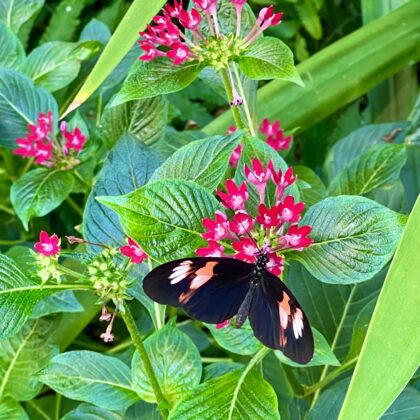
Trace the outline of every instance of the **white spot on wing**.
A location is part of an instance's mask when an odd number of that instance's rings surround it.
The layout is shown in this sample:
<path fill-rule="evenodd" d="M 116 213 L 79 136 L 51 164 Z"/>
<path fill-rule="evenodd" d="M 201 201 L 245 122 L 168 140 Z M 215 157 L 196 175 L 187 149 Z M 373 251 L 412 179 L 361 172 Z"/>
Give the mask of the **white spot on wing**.
<path fill-rule="evenodd" d="M 302 309 L 297 308 L 293 316 L 293 329 L 295 338 L 298 339 L 303 336 L 303 327 L 304 329 L 303 320 L 303 314 L 301 310 Z"/>

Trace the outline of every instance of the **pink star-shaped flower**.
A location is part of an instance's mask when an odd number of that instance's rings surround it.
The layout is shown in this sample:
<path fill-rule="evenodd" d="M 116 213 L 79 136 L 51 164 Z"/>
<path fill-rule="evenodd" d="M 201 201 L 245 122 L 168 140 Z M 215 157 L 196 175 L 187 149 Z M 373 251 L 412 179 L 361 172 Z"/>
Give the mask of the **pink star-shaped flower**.
<path fill-rule="evenodd" d="M 58 255 L 61 249 L 60 244 L 61 241 L 55 233 L 50 237 L 47 232 L 41 230 L 39 238 L 39 242 L 35 243 L 34 248 L 36 252 L 43 255 L 47 257 L 54 256 Z"/>
<path fill-rule="evenodd" d="M 219 190 L 217 192 L 218 196 L 223 200 L 222 205 L 233 210 L 244 210 L 245 208 L 246 202 L 249 197 L 247 186 L 244 181 L 239 188 L 231 178 L 226 181 L 226 186 L 227 194 Z"/>
<path fill-rule="evenodd" d="M 127 239 L 128 243 L 129 244 L 121 247 L 120 246 L 120 250 L 121 254 L 130 258 L 131 263 L 135 264 L 139 264 L 143 262 L 148 257 L 147 255 L 138 244 L 136 241 L 129 237 Z"/>

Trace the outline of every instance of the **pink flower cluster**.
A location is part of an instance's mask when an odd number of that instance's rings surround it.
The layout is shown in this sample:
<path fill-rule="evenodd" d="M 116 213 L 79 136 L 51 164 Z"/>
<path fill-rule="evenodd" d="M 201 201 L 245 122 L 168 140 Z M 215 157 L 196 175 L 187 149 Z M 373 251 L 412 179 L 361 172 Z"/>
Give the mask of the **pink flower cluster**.
<path fill-rule="evenodd" d="M 29 124 L 27 133 L 25 138 L 17 138 L 16 141 L 18 147 L 12 152 L 25 158 L 35 158 L 35 163 L 41 165 L 50 167 L 57 166 L 57 163 L 64 163 L 64 166 L 70 168 L 79 163 L 76 157 L 83 149 L 86 139 L 79 128 L 76 127 L 74 131 L 67 131 L 67 124 L 63 121 L 61 124 L 60 129 L 63 141 L 60 143 L 55 136 L 53 128 L 53 119 L 51 111 L 46 114 L 40 113 L 37 119 L 37 124 Z"/>
<path fill-rule="evenodd" d="M 283 150 L 287 150 L 290 146 L 291 142 L 293 138 L 291 135 L 285 136 L 284 131 L 280 127 L 280 120 L 275 120 L 272 124 L 266 117 L 262 122 L 260 128 L 259 127 L 261 133 L 264 134 L 267 144 L 277 151 Z M 231 155 L 229 161 L 229 165 L 236 168 L 240 159 L 243 147 L 240 143 L 234 150 Z M 238 129 L 233 125 L 227 130 L 226 134 L 231 134 Z"/>
<path fill-rule="evenodd" d="M 208 29 L 211 35 L 220 38 L 224 37 L 220 29 L 217 12 L 217 0 L 193 0 L 196 7 L 189 8 L 190 10 L 184 9 L 183 0 L 175 0 L 173 5 L 168 5 L 162 10 L 163 16 L 157 16 L 153 17 L 154 26 L 148 25 L 146 31 L 140 33 L 141 39 L 139 44 L 144 53 L 139 59 L 146 61 L 150 61 L 159 56 L 166 57 L 172 60 L 173 64 L 178 65 L 189 59 L 199 59 L 201 50 L 205 49 L 208 40 L 203 34 L 200 28 L 203 21 L 206 21 Z M 262 9 L 254 26 L 244 39 L 241 45 L 245 48 L 249 45 L 266 29 L 272 25 L 278 25 L 281 21 L 282 13 L 274 13 L 274 7 L 270 6 Z M 246 0 L 231 0 L 235 8 L 237 16 L 237 24 L 236 37 L 240 37 L 241 27 L 241 16 Z M 189 30 L 192 35 L 191 40 L 182 30 Z"/>
<path fill-rule="evenodd" d="M 270 161 L 265 168 L 258 159 L 254 158 L 252 168 L 244 167 L 246 180 L 238 186 L 233 179 L 226 180 L 225 191 L 218 190 L 217 193 L 224 207 L 234 211 L 234 215 L 230 218 L 223 212 L 217 210 L 214 219 L 203 219 L 203 226 L 207 231 L 201 235 L 207 240 L 208 245 L 195 251 L 198 255 L 203 257 L 214 256 L 218 257 L 229 256 L 251 263 L 255 263 L 258 250 L 264 248 L 269 250 L 269 262 L 266 268 L 275 275 L 281 275 L 284 267 L 284 251 L 293 249 L 300 252 L 312 244 L 313 239 L 308 237 L 311 230 L 310 226 L 298 226 L 304 207 L 304 203 L 295 201 L 293 195 L 285 195 L 286 191 L 296 180 L 292 167 L 283 172 L 280 168 L 277 172 Z M 247 210 L 247 204 L 249 197 L 249 185 L 255 187 L 259 194 L 260 202 L 257 215 L 250 215 Z M 275 197 L 271 197 L 276 204 L 267 208 L 265 202 L 267 186 L 270 181 L 275 184 Z M 229 243 L 235 254 L 225 253 L 225 247 Z"/>

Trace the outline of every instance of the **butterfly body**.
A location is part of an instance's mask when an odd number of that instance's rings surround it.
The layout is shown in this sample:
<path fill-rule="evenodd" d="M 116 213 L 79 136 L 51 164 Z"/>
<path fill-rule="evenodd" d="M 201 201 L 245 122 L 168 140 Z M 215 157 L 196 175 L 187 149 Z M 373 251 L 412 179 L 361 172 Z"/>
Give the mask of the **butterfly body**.
<path fill-rule="evenodd" d="M 183 308 L 190 317 L 211 324 L 217 324 L 236 316 L 236 325 L 239 329 L 248 317 L 255 335 L 262 343 L 271 348 L 282 350 L 284 354 L 296 362 L 305 364 L 312 358 L 314 346 L 312 333 L 306 317 L 301 307 L 288 288 L 277 277 L 266 270 L 268 259 L 267 252 L 261 250 L 254 265 L 237 259 L 222 257 L 201 257 L 178 260 L 161 265 L 150 272 L 144 279 L 143 287 L 147 295 L 159 303 Z"/>

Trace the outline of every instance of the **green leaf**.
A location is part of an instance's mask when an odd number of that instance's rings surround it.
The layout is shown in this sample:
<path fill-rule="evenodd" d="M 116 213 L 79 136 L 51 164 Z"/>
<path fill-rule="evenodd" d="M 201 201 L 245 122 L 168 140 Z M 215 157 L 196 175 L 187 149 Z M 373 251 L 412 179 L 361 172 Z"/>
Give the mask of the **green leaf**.
<path fill-rule="evenodd" d="M 387 15 L 342 38 L 318 52 L 297 66 L 299 72 L 305 85 L 305 89 L 283 80 L 276 80 L 264 85 L 258 92 L 258 120 L 265 118 L 273 120 L 281 116 L 283 127 L 287 130 L 296 129 L 298 133 L 303 131 L 367 92 L 376 85 L 420 58 L 420 52 L 417 47 L 420 42 L 420 21 L 417 17 L 420 12 L 420 2 L 411 1 Z M 203 129 L 209 135 L 224 132 L 233 122 L 232 111 L 227 111 Z M 407 42 L 401 43 L 401 38 Z"/>
<path fill-rule="evenodd" d="M 299 17 L 300 21 L 312 38 L 317 40 L 321 39 L 322 35 L 322 27 L 321 22 L 316 9 L 313 3 L 313 0 L 305 0 L 302 2 L 298 2 L 295 7 Z"/>
<path fill-rule="evenodd" d="M 107 144 L 109 148 L 117 142 L 125 133 L 129 133 L 139 141 L 148 146 L 152 146 L 156 145 L 165 133 L 167 120 L 168 108 L 166 99 L 162 96 L 135 101 L 129 101 L 117 106 L 107 106 L 101 119 L 101 137 Z"/>
<path fill-rule="evenodd" d="M 32 313 L 31 318 L 40 318 L 49 315 L 53 313 L 73 313 L 82 312 L 84 309 L 77 299 L 74 294 L 72 290 L 67 290 L 47 297 L 39 301 L 36 305 Z"/>
<path fill-rule="evenodd" d="M 310 420 L 335 420 L 339 418 L 339 414 L 350 379 L 351 378 L 347 378 L 335 383 L 323 392 L 307 417 Z M 420 392 L 413 387 L 409 386 L 402 393 L 389 408 L 380 418 L 384 420 L 402 420 L 415 419 L 419 418 L 420 414 L 419 402 L 420 398 Z M 354 419 L 358 417 L 351 416 L 350 418 Z M 364 416 L 366 419 L 371 417 Z"/>
<path fill-rule="evenodd" d="M 16 147 L 16 138 L 20 137 L 24 137 L 29 123 L 34 123 L 41 112 L 46 113 L 51 109 L 54 121 L 57 121 L 58 115 L 57 105 L 54 99 L 49 92 L 42 88 L 37 88 L 31 80 L 26 76 L 14 70 L 10 69 L 0 68 L 0 144 L 11 149 Z"/>
<path fill-rule="evenodd" d="M 281 362 L 291 366 L 301 368 L 305 368 L 313 366 L 321 366 L 325 365 L 336 366 L 340 366 L 340 363 L 337 359 L 333 352 L 328 343 L 322 334 L 314 328 L 312 328 L 313 336 L 314 336 L 315 348 L 314 355 L 310 362 L 303 366 L 303 365 L 293 362 L 280 351 L 278 350 L 274 351 L 275 355 Z"/>
<path fill-rule="evenodd" d="M 243 355 L 251 355 L 257 352 L 263 346 L 254 335 L 253 331 L 248 321 L 240 328 L 236 328 L 233 324 L 223 328 L 217 329 L 215 325 L 205 324 L 218 344 L 223 348 L 233 353 Z"/>
<path fill-rule="evenodd" d="M 31 218 L 44 216 L 59 206 L 68 196 L 72 190 L 74 182 L 74 178 L 70 171 L 65 170 L 42 168 L 38 168 L 28 172 L 12 185 L 11 192 L 11 201 L 15 210 L 25 229 L 28 230 L 28 223 Z"/>
<path fill-rule="evenodd" d="M 202 218 L 214 218 L 214 213 L 219 207 L 219 203 L 208 191 L 191 181 L 177 180 L 158 180 L 143 187 L 127 195 L 116 197 L 97 197 L 98 201 L 113 209 L 119 216 L 121 224 L 126 234 L 136 240 L 150 257 L 160 262 L 165 262 L 193 254 L 196 249 L 205 245 L 205 241 L 200 237 L 203 231 Z"/>
<path fill-rule="evenodd" d="M 46 43 L 31 51 L 22 69 L 37 85 L 45 88 L 51 92 L 54 92 L 66 86 L 76 78 L 79 72 L 81 65 L 81 61 L 88 60 L 99 51 L 100 43 L 95 41 L 89 41 L 77 43 L 70 43 L 55 41 Z"/>
<path fill-rule="evenodd" d="M 103 408 L 111 410 L 121 410 L 125 409 L 136 402 L 138 398 L 132 388 L 131 384 L 129 368 L 122 362 L 119 359 L 90 351 L 72 351 L 57 355 L 50 362 L 38 375 L 40 380 L 54 390 L 68 398 L 88 402 Z"/>
<path fill-rule="evenodd" d="M 267 419 L 279 419 L 276 395 L 270 384 L 263 379 L 256 371 L 252 371 L 247 374 L 241 383 L 239 383 L 243 370 L 239 369 L 207 381 L 189 393 L 185 395 L 184 399 L 175 405 L 169 416 L 169 420 L 183 419 L 181 420 L 212 419 L 240 419 L 244 420 Z M 229 414 L 231 405 L 233 405 L 233 412 Z"/>
<path fill-rule="evenodd" d="M 302 306 L 311 324 L 315 328 L 325 337 L 336 357 L 341 361 L 348 357 L 353 328 L 360 313 L 367 307 L 371 308 L 377 297 L 383 282 L 386 270 L 380 273 L 369 281 L 348 286 L 323 283 L 318 281 L 300 264 L 296 262 L 292 262 L 287 273 L 287 284 Z"/>
<path fill-rule="evenodd" d="M 325 199 L 311 207 L 304 216 L 301 223 L 313 227 L 310 236 L 314 239 L 314 243 L 308 248 L 301 252 L 293 252 L 293 257 L 303 263 L 310 273 L 322 282 L 337 284 L 350 284 L 365 281 L 369 279 L 380 271 L 390 259 L 400 238 L 405 222 L 405 216 L 396 213 L 377 203 L 366 198 L 354 196 L 339 196 Z"/>
<path fill-rule="evenodd" d="M 79 404 L 79 406 L 62 417 L 61 416 L 61 420 L 122 420 L 123 418 L 122 414 L 114 412 L 86 403 Z"/>
<path fill-rule="evenodd" d="M 88 241 L 115 246 L 125 245 L 125 235 L 115 212 L 97 201 L 95 197 L 104 195 L 115 196 L 132 192 L 147 183 L 154 171 L 163 159 L 155 152 L 151 151 L 132 135 L 128 134 L 121 137 L 109 154 L 93 188 L 88 198 L 84 213 L 83 234 Z"/>
<path fill-rule="evenodd" d="M 212 363 L 206 366 L 204 369 L 202 382 L 205 382 L 209 380 L 223 375 L 234 370 L 241 369 L 245 366 L 241 363 L 231 362 L 215 362 L 217 363 Z"/>
<path fill-rule="evenodd" d="M 138 32 L 144 30 L 146 26 L 159 11 L 165 3 L 165 0 L 160 0 L 152 2 L 148 0 L 134 0 L 124 17 L 120 22 L 112 37 L 99 58 L 96 64 L 65 113 L 66 114 L 70 112 L 85 102 L 102 83 L 120 62 L 127 53 L 138 38 Z"/>
<path fill-rule="evenodd" d="M 175 66 L 165 57 L 158 57 L 151 62 L 139 61 L 134 65 L 129 75 L 125 81 L 120 91 L 112 101 L 112 106 L 119 105 L 131 100 L 136 100 L 176 92 L 186 87 L 193 82 L 203 68 L 203 64 L 193 61 L 188 61 L 182 64 Z"/>
<path fill-rule="evenodd" d="M 385 144 L 384 137 L 388 136 L 390 133 L 395 132 L 396 136 L 392 141 L 399 143 L 403 140 L 407 125 L 407 122 L 397 122 L 395 123 L 389 123 L 369 125 L 359 128 L 337 142 L 328 152 L 324 165 L 324 172 L 329 183 L 340 173 L 349 166 L 362 155 L 370 150 L 373 146 Z"/>
<path fill-rule="evenodd" d="M 155 420 L 161 420 L 162 418 L 155 404 L 149 404 L 144 401 L 140 401 L 128 409 L 124 416 L 123 420 L 136 420 L 140 419 Z"/>
<path fill-rule="evenodd" d="M 202 369 L 200 354 L 192 341 L 175 326 L 172 321 L 163 328 L 157 331 L 145 341 L 145 347 L 156 375 L 157 380 L 166 399 L 172 404 L 180 400 L 186 392 L 192 390 L 197 387 L 201 379 Z M 145 372 L 144 364 L 138 352 L 133 355 L 132 368 L 133 387 L 141 398 L 147 402 L 156 402 L 155 395 L 153 389 Z"/>
<path fill-rule="evenodd" d="M 0 402 L 0 420 L 29 420 L 29 418 L 25 411 L 18 402 L 11 399 L 5 399 Z"/>
<path fill-rule="evenodd" d="M 12 259 L 4 255 L 0 255 L 0 338 L 6 338 L 15 335 L 23 326 L 31 314 L 33 309 L 38 301 L 47 295 L 46 289 L 41 289 L 39 285 L 29 278 L 28 279 Z"/>
<path fill-rule="evenodd" d="M 4 22 L 0 21 L 0 43 L 1 47 L 0 54 L 0 66 L 6 67 L 17 68 L 24 61 L 25 57 L 25 51 L 23 46 L 18 37 L 6 26 Z"/>
<path fill-rule="evenodd" d="M 282 79 L 291 81 L 301 86 L 304 86 L 298 72 L 294 65 L 292 52 L 287 45 L 277 38 L 269 37 L 260 37 L 251 44 L 240 57 L 238 61 L 241 70 L 248 78 L 259 80 Z"/>
<path fill-rule="evenodd" d="M 181 179 L 193 181 L 212 192 L 219 185 L 228 167 L 229 157 L 244 135 L 240 132 L 227 136 L 217 136 L 195 141 L 181 148 L 165 161 L 155 172 L 151 180 L 165 179 Z"/>
<path fill-rule="evenodd" d="M 44 4 L 44 0 L 2 0 L 0 3 L 0 20 L 4 21 L 7 26 L 16 34 L 19 30 L 21 26 L 31 18 Z"/>
<path fill-rule="evenodd" d="M 317 174 L 311 169 L 309 167 L 296 165 L 298 166 L 293 166 L 294 173 L 298 176 L 297 184 L 300 188 L 300 192 L 301 198 L 307 207 L 309 207 L 320 201 L 326 197 L 326 188 L 324 184 Z M 309 185 L 309 188 L 302 186 L 302 182 L 303 182 Z"/>
<path fill-rule="evenodd" d="M 402 168 L 406 162 L 407 156 L 403 145 L 384 144 L 373 147 L 356 159 L 333 179 L 328 189 L 329 195 L 363 195 L 375 189 L 383 186 L 398 179 Z"/>
<path fill-rule="evenodd" d="M 52 344 L 49 339 L 57 323 L 51 319 L 42 319 L 27 323 L 16 336 L 0 342 L 0 399 L 9 396 L 20 401 L 25 401 L 30 400 L 38 394 L 43 386 L 34 375 L 46 366 L 53 355 L 58 352 L 58 347 Z"/>
<path fill-rule="evenodd" d="M 418 281 L 420 270 L 420 261 L 417 254 L 420 244 L 420 200 L 418 199 L 412 212 L 381 291 L 352 379 L 340 416 L 343 420 L 352 418 L 362 415 L 368 418 L 376 418 L 382 415 L 403 389 L 418 367 L 418 363 L 420 359 L 420 335 L 415 333 L 420 325 L 420 295 L 418 291 Z M 402 314 L 404 319 L 400 322 L 396 321 L 401 318 Z M 387 380 L 383 381 L 385 373 Z"/>

